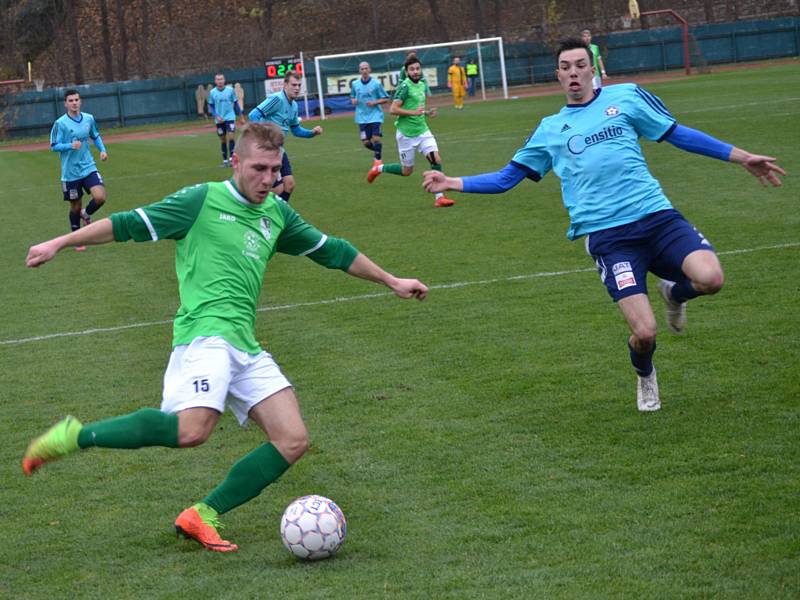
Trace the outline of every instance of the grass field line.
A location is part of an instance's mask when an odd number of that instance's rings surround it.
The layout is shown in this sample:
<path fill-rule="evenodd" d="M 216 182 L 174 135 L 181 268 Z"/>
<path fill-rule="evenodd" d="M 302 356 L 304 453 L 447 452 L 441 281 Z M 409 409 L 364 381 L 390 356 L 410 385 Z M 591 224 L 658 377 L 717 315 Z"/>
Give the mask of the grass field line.
<path fill-rule="evenodd" d="M 490 133 L 481 134 L 459 133 L 454 135 L 438 134 L 438 139 L 449 142 L 458 142 L 462 141 L 479 142 L 489 140 L 523 140 L 531 132 L 523 128 L 512 130 L 500 130 Z M 771 104 L 778 104 L 800 100 L 800 97 L 790 97 L 755 103 L 751 102 L 683 110 L 673 110 L 681 115 L 708 112 L 718 112 L 724 110 Z M 123 180 L 144 178 L 181 173 L 200 172 L 209 170 L 207 166 L 157 172 L 135 173 L 104 178 L 106 183 Z M 38 185 L 12 189 L 11 193 L 23 193 L 53 187 L 51 183 L 43 183 Z M 340 149 L 336 152 L 355 153 L 363 153 L 363 147 L 354 144 L 352 148 Z M 313 159 L 328 156 L 328 153 L 312 153 L 303 153 L 303 159 Z M 736 120 L 750 118 L 746 115 L 727 118 L 723 120 Z M 772 116 L 790 116 L 796 113 L 792 112 L 781 115 L 772 114 Z M 158 140 L 154 140 L 153 146 L 158 146 Z M 140 140 L 148 143 L 151 140 Z M 189 137 L 182 133 L 181 137 Z"/>
<path fill-rule="evenodd" d="M 101 333 L 107 333 L 154 326 L 171 324 L 174 319 L 164 319 L 109 327 L 93 328 L 70 332 L 62 332 L 24 338 L 5 340 L 0 340 L 0 346 L 12 346 L 64 337 L 71 337 Z M 486 279 L 439 284 L 429 286 L 430 290 L 443 289 L 454 289 L 478 285 L 486 285 L 549 277 L 555 277 L 595 271 L 595 267 L 568 270 L 548 271 Z M 271 306 L 259 307 L 256 312 L 268 312 L 297 309 L 297 308 L 312 307 L 392 296 L 393 292 L 378 292 L 367 294 Z M 792 248 L 800 246 L 800 241 L 787 243 L 718 252 L 719 255 L 734 255 L 769 250 Z"/>

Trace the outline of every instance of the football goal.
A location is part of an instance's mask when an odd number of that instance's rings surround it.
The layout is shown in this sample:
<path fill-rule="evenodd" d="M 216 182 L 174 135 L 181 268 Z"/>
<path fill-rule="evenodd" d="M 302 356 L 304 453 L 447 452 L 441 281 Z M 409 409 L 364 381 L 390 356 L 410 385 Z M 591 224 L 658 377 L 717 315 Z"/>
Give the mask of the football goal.
<path fill-rule="evenodd" d="M 502 97 L 508 99 L 508 89 L 502 37 L 482 38 L 477 36 L 473 39 L 451 42 L 316 56 L 314 62 L 321 118 L 325 118 L 325 98 L 349 95 L 351 82 L 360 77 L 358 64 L 364 60 L 370 64 L 373 77 L 382 83 L 388 94 L 399 84 L 399 74 L 408 52 L 414 50 L 421 62 L 424 77 L 433 93 L 447 92 L 447 71 L 454 57 L 460 57 L 462 66 L 466 68 L 468 61 L 473 61 L 477 66 L 477 75 L 473 78 L 471 95 L 480 92 L 481 99 L 486 100 L 488 90 L 502 90 Z"/>

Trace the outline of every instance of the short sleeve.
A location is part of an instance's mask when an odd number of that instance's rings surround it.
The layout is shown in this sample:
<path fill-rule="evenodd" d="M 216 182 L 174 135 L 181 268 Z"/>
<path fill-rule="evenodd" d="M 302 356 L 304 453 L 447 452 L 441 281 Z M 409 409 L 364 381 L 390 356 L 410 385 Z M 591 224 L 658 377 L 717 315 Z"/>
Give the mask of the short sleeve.
<path fill-rule="evenodd" d="M 662 101 L 657 96 L 639 87 L 635 86 L 632 96 L 632 118 L 634 127 L 639 135 L 653 141 L 659 141 L 669 132 L 676 122 L 675 118 L 671 115 Z"/>
<path fill-rule="evenodd" d="M 541 178 L 552 169 L 552 158 L 547 148 L 545 129 L 541 123 L 533 133 L 532 133 L 526 141 L 525 145 L 516 152 L 511 161 L 513 163 L 524 168 L 525 170 L 537 172 Z"/>
<path fill-rule="evenodd" d="M 284 203 L 281 207 L 285 219 L 285 224 L 277 242 L 277 251 L 286 254 L 297 256 L 307 256 L 319 264 L 328 268 L 334 268 L 346 271 L 355 259 L 358 253 L 356 249 L 347 241 L 327 236 L 311 225 L 305 222 L 289 205 Z"/>
<path fill-rule="evenodd" d="M 408 96 L 408 87 L 404 80 L 398 87 L 394 95 L 393 100 L 398 100 L 404 103 Z"/>
<path fill-rule="evenodd" d="M 182 239 L 192 227 L 203 205 L 208 189 L 207 183 L 184 188 L 156 203 L 126 212 L 116 213 L 111 216 L 115 241 L 125 241 L 132 239 L 137 242 L 146 241 L 157 241 L 161 239 Z"/>

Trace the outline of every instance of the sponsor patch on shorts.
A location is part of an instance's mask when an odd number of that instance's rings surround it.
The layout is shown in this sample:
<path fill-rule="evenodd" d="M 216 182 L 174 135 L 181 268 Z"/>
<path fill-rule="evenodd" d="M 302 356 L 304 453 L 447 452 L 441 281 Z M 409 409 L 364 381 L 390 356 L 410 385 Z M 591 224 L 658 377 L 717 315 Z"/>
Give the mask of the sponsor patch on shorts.
<path fill-rule="evenodd" d="M 612 271 L 614 275 L 617 287 L 620 291 L 628 287 L 636 286 L 636 281 L 630 262 L 626 261 L 622 261 L 614 264 L 612 267 Z"/>

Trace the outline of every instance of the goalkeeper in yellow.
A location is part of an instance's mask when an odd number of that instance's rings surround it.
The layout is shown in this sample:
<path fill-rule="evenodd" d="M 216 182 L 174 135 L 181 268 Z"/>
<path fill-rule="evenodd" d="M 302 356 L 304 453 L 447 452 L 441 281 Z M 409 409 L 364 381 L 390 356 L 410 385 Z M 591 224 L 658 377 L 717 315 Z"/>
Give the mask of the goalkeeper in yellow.
<path fill-rule="evenodd" d="M 459 110 L 464 109 L 463 100 L 467 85 L 467 79 L 465 71 L 461 65 L 461 61 L 459 57 L 453 57 L 453 63 L 448 69 L 448 86 L 452 92 L 455 108 Z"/>

